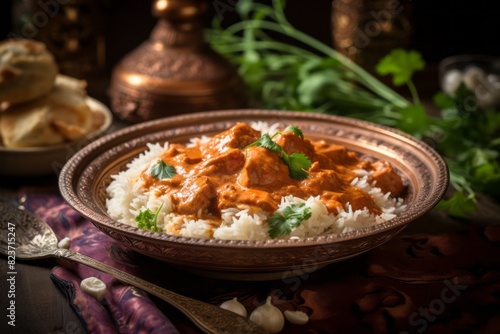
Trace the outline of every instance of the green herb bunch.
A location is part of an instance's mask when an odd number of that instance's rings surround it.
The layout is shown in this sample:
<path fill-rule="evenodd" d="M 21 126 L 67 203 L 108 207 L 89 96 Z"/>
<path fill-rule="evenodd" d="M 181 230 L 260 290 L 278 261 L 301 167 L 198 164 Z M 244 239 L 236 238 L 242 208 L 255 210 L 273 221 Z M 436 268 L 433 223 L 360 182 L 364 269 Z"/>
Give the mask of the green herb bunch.
<path fill-rule="evenodd" d="M 365 70 L 330 47 L 295 28 L 287 21 L 284 11 L 284 0 L 273 0 L 273 7 L 250 0 L 240 0 L 235 7 L 242 20 L 224 29 L 216 20 L 213 29 L 207 29 L 207 38 L 215 50 L 238 65 L 240 73 L 252 91 L 255 102 L 264 108 L 327 112 L 334 111 L 338 113 L 355 111 L 360 112 L 371 110 L 383 110 L 389 114 L 393 113 L 395 107 L 405 107 L 409 104 L 407 100 L 372 76 Z M 270 33 L 279 34 L 295 40 L 313 51 L 278 41 L 270 36 Z"/>
<path fill-rule="evenodd" d="M 477 199 L 480 193 L 499 199 L 500 195 L 500 114 L 495 110 L 481 108 L 475 95 L 462 83 L 452 96 L 439 91 L 434 97 L 434 102 L 440 111 L 438 116 L 433 117 L 428 114 L 421 103 L 415 86 L 412 81 L 412 77 L 415 71 L 421 70 L 426 66 L 419 52 L 396 49 L 378 62 L 376 70 L 380 75 L 392 75 L 394 86 L 406 85 L 411 93 L 413 104 L 399 110 L 396 118 L 395 127 L 416 137 L 432 143 L 445 159 L 448 165 L 450 174 L 450 182 L 455 191 L 451 197 L 440 202 L 437 208 L 444 210 L 457 217 L 466 218 L 468 212 L 475 211 Z"/>
<path fill-rule="evenodd" d="M 236 9 L 242 20 L 224 29 L 218 21 L 207 32 L 207 38 L 213 48 L 237 65 L 240 73 L 250 89 L 257 105 L 266 109 L 274 109 L 321 112 L 358 118 L 393 127 L 419 138 L 432 142 L 449 164 L 451 184 L 455 191 L 452 197 L 442 201 L 438 207 L 447 211 L 453 216 L 465 217 L 467 212 L 475 210 L 478 194 L 485 194 L 496 198 L 500 198 L 500 113 L 480 108 L 465 108 L 475 96 L 462 85 L 453 97 L 439 92 L 434 100 L 441 114 L 432 118 L 426 111 L 420 100 L 412 79 L 414 72 L 424 69 L 425 63 L 418 52 L 396 49 L 381 60 L 375 69 L 379 75 L 391 75 L 395 86 L 408 86 L 412 101 L 405 98 L 364 69 L 329 46 L 298 30 L 287 20 L 284 12 L 285 2 L 281 0 L 274 0 L 271 6 L 248 0 L 239 0 Z M 289 44 L 272 37 L 277 34 L 298 42 Z"/>

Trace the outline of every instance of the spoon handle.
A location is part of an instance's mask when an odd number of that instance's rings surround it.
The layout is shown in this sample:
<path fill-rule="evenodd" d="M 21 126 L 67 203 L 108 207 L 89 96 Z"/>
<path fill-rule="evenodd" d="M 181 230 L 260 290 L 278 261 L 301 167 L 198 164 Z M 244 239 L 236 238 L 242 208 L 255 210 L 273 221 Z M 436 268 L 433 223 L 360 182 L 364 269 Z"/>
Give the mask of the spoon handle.
<path fill-rule="evenodd" d="M 88 266 L 111 275 L 123 282 L 130 284 L 162 299 L 175 307 L 190 319 L 202 330 L 207 333 L 266 333 L 262 329 L 247 319 L 234 313 L 213 305 L 180 295 L 120 270 L 82 254 L 66 249 L 58 249 L 53 252 L 56 257 L 68 259 Z"/>

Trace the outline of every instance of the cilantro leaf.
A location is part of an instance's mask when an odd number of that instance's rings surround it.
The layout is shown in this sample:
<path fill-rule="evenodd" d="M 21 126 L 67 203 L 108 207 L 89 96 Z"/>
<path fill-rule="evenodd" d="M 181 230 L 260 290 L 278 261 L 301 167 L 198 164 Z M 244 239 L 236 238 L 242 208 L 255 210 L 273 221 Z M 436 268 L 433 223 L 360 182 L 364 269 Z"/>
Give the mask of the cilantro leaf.
<path fill-rule="evenodd" d="M 303 139 L 304 138 L 302 130 L 301 131 L 298 127 L 294 125 L 291 125 L 287 127 L 283 132 L 291 132 L 295 135 Z"/>
<path fill-rule="evenodd" d="M 288 156 L 288 161 L 287 163 L 290 169 L 291 178 L 295 179 L 300 180 L 304 179 L 308 177 L 308 173 L 305 171 L 310 168 L 312 163 L 306 155 L 297 153 L 294 153 Z"/>
<path fill-rule="evenodd" d="M 312 215 L 310 207 L 305 206 L 305 203 L 299 204 L 301 205 L 293 204 L 284 208 L 282 213 L 276 213 L 268 219 L 269 230 L 268 233 L 271 238 L 274 238 L 291 233 L 292 229 L 298 227 L 305 220 L 309 219 Z"/>
<path fill-rule="evenodd" d="M 167 164 L 162 160 L 160 160 L 160 161 L 153 166 L 152 165 L 151 171 L 151 175 L 156 178 L 160 180 L 168 178 L 172 178 L 176 173 L 175 167 L 171 165 Z"/>
<path fill-rule="evenodd" d="M 267 134 L 263 134 L 257 141 L 250 146 L 252 146 L 256 145 L 270 150 L 275 153 L 279 156 L 281 157 L 284 153 L 282 147 L 273 141 L 271 137 Z"/>
<path fill-rule="evenodd" d="M 157 210 L 154 214 L 149 208 L 141 210 L 137 216 L 136 215 L 135 220 L 138 224 L 137 223 L 137 227 L 142 229 L 149 230 L 156 232 L 162 232 L 161 228 L 157 226 L 157 223 L 158 215 L 163 205 L 163 203 Z"/>
<path fill-rule="evenodd" d="M 393 85 L 400 86 L 409 82 L 415 71 L 422 70 L 425 65 L 420 53 L 413 50 L 409 51 L 399 48 L 394 50 L 380 60 L 376 67 L 377 73 L 384 75 L 393 74 Z"/>
<path fill-rule="evenodd" d="M 257 146 L 262 147 L 268 149 L 278 155 L 284 163 L 288 166 L 291 177 L 298 180 L 301 180 L 307 177 L 309 175 L 304 171 L 309 169 L 312 163 L 307 156 L 301 153 L 295 153 L 288 155 L 281 146 L 273 141 L 271 136 L 267 134 L 263 134 L 258 140 L 246 146 L 246 147 Z M 303 134 L 301 130 L 295 126 L 290 126 L 284 131 L 292 131 L 294 134 L 303 138 Z"/>

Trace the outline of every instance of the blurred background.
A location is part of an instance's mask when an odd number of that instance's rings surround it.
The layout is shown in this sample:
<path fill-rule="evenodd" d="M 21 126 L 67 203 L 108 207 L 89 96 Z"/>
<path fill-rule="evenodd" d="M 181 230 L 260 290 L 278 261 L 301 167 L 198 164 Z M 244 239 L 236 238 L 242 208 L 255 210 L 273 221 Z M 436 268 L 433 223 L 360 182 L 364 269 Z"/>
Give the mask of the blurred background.
<path fill-rule="evenodd" d="M 375 62 L 389 52 L 390 47 L 397 46 L 398 38 L 405 48 L 418 50 L 427 64 L 424 73 L 415 73 L 415 80 L 422 95 L 430 96 L 439 90 L 438 63 L 446 57 L 463 54 L 477 54 L 500 57 L 500 44 L 497 40 L 497 34 L 500 30 L 499 11 L 492 1 L 478 0 L 473 2 L 416 0 L 316 0 L 305 5 L 304 1 L 288 0 L 285 10 L 288 20 L 298 29 L 341 51 L 349 52 L 340 46 L 342 39 L 351 34 L 353 27 L 370 27 L 370 22 L 384 19 L 384 10 L 396 8 L 401 25 L 389 26 L 391 36 L 385 42 L 394 44 L 384 47 L 382 40 L 379 44 L 370 42 L 364 55 L 371 55 L 373 59 L 354 59 L 371 73 Z M 56 47 L 60 43 L 59 49 L 50 49 L 55 55 L 62 73 L 87 79 L 89 95 L 109 104 L 109 83 L 113 68 L 128 53 L 136 48 L 147 39 L 158 21 L 152 14 L 152 1 L 120 0 L 1 0 L 0 5 L 0 40 L 20 36 L 43 40 L 51 40 Z M 207 11 L 204 21 L 205 27 L 210 27 L 214 19 L 220 20 L 223 28 L 240 20 L 234 8 L 237 0 L 207 0 Z M 367 28 L 356 36 L 358 44 L 363 44 L 370 33 Z M 364 18 L 360 16 L 359 4 L 369 5 L 370 9 L 364 12 Z M 347 22 L 337 15 L 360 20 Z M 259 0 L 265 4 L 271 4 L 272 0 Z M 31 27 L 25 23 L 30 20 L 36 24 Z M 55 25 L 55 30 L 46 28 Z M 379 77 L 383 82 L 389 79 Z"/>
<path fill-rule="evenodd" d="M 448 56 L 465 53 L 483 54 L 500 56 L 500 46 L 497 35 L 500 30 L 499 11 L 493 1 L 477 0 L 472 2 L 447 0 L 438 1 L 424 0 L 402 0 L 398 2 L 407 12 L 407 16 L 411 23 L 412 30 L 408 46 L 421 52 L 427 63 L 436 63 Z M 20 8 L 35 7 L 31 14 L 43 25 L 45 19 L 52 20 L 50 9 L 59 4 L 75 4 L 88 10 L 90 15 L 87 29 L 94 28 L 103 39 L 105 50 L 103 62 L 104 70 L 109 70 L 128 52 L 136 47 L 147 38 L 157 20 L 151 15 L 151 1 L 120 0 L 3 0 L 0 3 L 0 39 L 5 39 L 16 30 L 14 25 L 21 19 Z M 332 17 L 331 13 L 332 2 L 328 0 L 318 0 L 309 2 L 289 0 L 286 9 L 288 18 L 296 27 L 326 43 L 332 45 Z M 217 16 L 225 26 L 239 20 L 233 8 L 235 0 L 207 0 L 208 10 L 205 23 L 209 26 L 212 19 Z M 42 15 L 39 11 L 44 11 L 49 15 Z M 39 5 L 45 4 L 46 11 Z M 266 0 L 260 2 L 269 3 L 272 1 Z"/>

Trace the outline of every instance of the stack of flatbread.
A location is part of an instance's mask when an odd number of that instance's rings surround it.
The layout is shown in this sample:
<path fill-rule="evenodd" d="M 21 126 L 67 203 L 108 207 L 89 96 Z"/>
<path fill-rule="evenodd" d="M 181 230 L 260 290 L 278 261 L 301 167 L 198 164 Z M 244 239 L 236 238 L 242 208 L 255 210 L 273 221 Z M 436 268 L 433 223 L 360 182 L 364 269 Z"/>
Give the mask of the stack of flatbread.
<path fill-rule="evenodd" d="M 48 52 L 43 43 L 31 40 L 7 40 L 0 43 L 0 136 L 2 145 L 6 147 L 27 147 L 51 145 L 76 140 L 83 137 L 93 129 L 93 113 L 87 103 L 86 82 L 70 77 L 59 74 L 58 67 L 52 55 Z"/>

